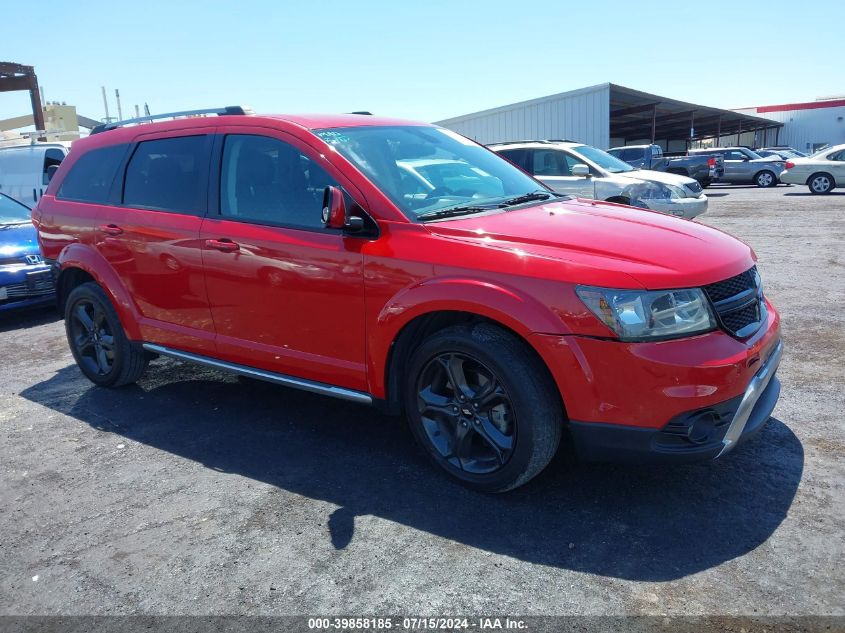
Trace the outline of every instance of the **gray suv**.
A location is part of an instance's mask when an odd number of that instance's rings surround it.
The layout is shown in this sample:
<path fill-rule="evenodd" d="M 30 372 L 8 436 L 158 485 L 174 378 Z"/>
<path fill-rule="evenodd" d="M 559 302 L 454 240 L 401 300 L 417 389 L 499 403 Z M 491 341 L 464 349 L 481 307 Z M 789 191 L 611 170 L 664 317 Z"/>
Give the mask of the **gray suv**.
<path fill-rule="evenodd" d="M 722 155 L 724 159 L 724 173 L 719 181 L 735 184 L 754 184 L 760 187 L 773 187 L 779 183 L 779 177 L 785 168 L 785 161 L 775 157 L 762 157 L 746 147 L 726 147 L 719 148 L 694 149 L 689 151 L 690 155 L 706 154 L 717 155 Z"/>

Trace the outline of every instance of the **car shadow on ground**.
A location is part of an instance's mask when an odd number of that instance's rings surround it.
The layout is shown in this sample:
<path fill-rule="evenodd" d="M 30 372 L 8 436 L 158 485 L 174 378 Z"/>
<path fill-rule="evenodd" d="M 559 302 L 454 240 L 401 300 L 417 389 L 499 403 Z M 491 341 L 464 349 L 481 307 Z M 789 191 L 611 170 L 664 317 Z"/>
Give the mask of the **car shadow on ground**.
<path fill-rule="evenodd" d="M 55 322 L 59 320 L 60 318 L 54 305 L 49 305 L 12 310 L 0 312 L 0 333 L 18 329 L 37 326 Z"/>
<path fill-rule="evenodd" d="M 804 192 L 792 192 L 783 194 L 786 196 L 796 196 L 809 197 L 813 196 L 816 197 L 823 198 L 831 196 L 845 196 L 845 191 L 832 191 L 827 194 L 812 194 L 809 190 Z"/>
<path fill-rule="evenodd" d="M 64 368 L 49 379 L 24 391 L 21 396 L 92 426 L 202 464 L 216 471 L 234 473 L 340 507 L 327 519 L 333 546 L 343 550 L 355 537 L 355 517 L 371 514 L 466 545 L 529 562 L 631 580 L 667 581 L 705 570 L 750 552 L 766 541 L 786 516 L 802 476 L 804 456 L 800 442 L 787 426 L 774 418 L 755 439 L 717 462 L 673 467 L 624 466 L 575 462 L 566 448 L 543 474 L 522 488 L 503 495 L 482 495 L 462 488 L 435 470 L 417 449 L 403 421 L 379 414 L 371 408 L 220 374 L 207 369 L 159 359 L 139 385 L 116 390 L 98 389 L 83 379 L 74 365 Z"/>

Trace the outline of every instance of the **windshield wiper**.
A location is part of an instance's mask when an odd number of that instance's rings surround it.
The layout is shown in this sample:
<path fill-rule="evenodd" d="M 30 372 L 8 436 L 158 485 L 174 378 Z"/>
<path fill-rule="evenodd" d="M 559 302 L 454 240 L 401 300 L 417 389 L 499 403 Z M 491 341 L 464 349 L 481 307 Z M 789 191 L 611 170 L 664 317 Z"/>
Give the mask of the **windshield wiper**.
<path fill-rule="evenodd" d="M 537 191 L 529 193 L 523 195 L 508 199 L 502 202 L 500 206 L 514 206 L 533 201 L 546 200 L 556 195 L 549 191 Z"/>
<path fill-rule="evenodd" d="M 18 221 L 0 224 L 0 230 L 7 230 L 13 227 L 28 224 L 31 222 L 27 220 Z"/>
<path fill-rule="evenodd" d="M 500 207 L 500 205 L 489 205 L 485 206 L 477 205 L 461 205 L 459 206 L 449 207 L 430 211 L 417 216 L 417 219 L 421 220 L 436 219 L 466 215 L 476 212 L 493 210 Z"/>

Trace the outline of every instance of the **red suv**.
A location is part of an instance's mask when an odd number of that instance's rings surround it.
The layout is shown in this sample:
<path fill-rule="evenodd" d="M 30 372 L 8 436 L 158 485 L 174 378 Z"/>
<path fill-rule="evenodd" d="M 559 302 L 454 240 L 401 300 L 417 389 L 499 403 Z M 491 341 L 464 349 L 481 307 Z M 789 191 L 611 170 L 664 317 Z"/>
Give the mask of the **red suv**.
<path fill-rule="evenodd" d="M 471 488 L 502 492 L 527 482 L 550 462 L 565 432 L 586 458 L 683 461 L 719 457 L 756 432 L 770 416 L 780 392 L 775 373 L 781 354 L 778 314 L 765 298 L 752 249 L 728 235 L 699 224 L 640 209 L 560 196 L 483 146 L 441 127 L 358 114 L 318 116 L 258 116 L 230 107 L 209 115 L 141 125 L 108 125 L 74 144 L 33 214 L 41 246 L 58 271 L 57 288 L 70 346 L 81 371 L 98 386 L 115 387 L 139 380 L 151 358 L 164 355 L 405 414 L 417 440 L 438 465 Z"/>

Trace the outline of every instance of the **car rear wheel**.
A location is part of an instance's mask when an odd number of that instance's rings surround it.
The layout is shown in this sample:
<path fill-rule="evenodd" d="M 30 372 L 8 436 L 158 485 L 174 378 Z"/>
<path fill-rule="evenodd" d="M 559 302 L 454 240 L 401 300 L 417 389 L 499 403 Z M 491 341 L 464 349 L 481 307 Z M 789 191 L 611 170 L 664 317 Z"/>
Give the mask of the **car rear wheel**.
<path fill-rule="evenodd" d="M 815 195 L 826 194 L 830 193 L 835 186 L 835 182 L 830 174 L 822 173 L 817 173 L 810 177 L 807 182 L 810 192 Z"/>
<path fill-rule="evenodd" d="M 563 422 L 563 410 L 556 387 L 542 363 L 524 342 L 505 330 L 490 324 L 474 324 L 449 327 L 429 337 L 414 351 L 408 364 L 404 393 L 405 411 L 416 440 L 437 465 L 467 486 L 485 492 L 503 492 L 520 486 L 538 474 L 554 456 L 560 440 Z"/>
<path fill-rule="evenodd" d="M 757 186 L 763 188 L 772 187 L 777 184 L 777 179 L 774 173 L 768 170 L 764 170 L 755 175 L 754 181 Z"/>
<path fill-rule="evenodd" d="M 113 306 L 103 289 L 95 283 L 89 282 L 80 285 L 71 291 L 65 305 L 65 326 L 69 345 L 77 364 L 85 376 L 94 383 L 103 387 L 117 387 L 136 382 L 145 371 L 149 359 L 140 345 L 128 340 Z"/>
<path fill-rule="evenodd" d="M 707 179 L 704 180 L 698 181 L 702 188 L 707 188 L 711 186 L 712 182 L 711 180 Z"/>

